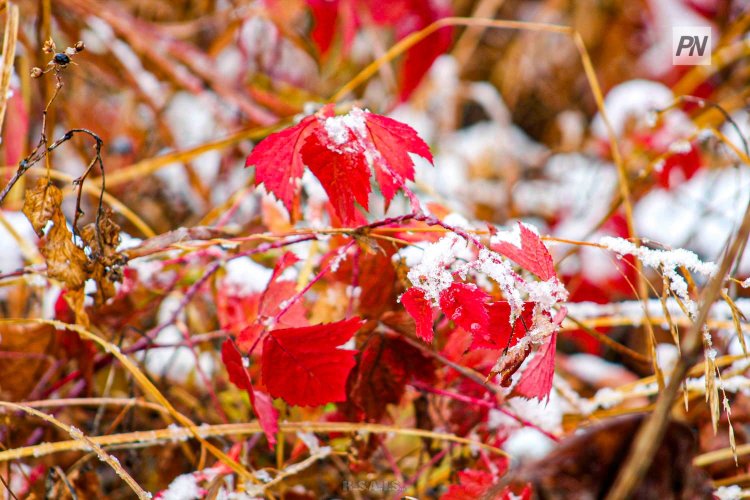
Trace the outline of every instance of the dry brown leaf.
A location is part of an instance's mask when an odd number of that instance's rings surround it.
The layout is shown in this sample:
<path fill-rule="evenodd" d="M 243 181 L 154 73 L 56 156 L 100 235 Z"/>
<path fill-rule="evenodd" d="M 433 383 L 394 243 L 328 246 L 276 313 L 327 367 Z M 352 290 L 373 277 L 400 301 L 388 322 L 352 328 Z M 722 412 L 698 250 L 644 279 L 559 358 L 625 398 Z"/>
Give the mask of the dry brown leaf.
<path fill-rule="evenodd" d="M 87 259 L 84 250 L 75 245 L 71 231 L 67 228 L 66 221 L 61 209 L 62 193 L 57 187 L 51 184 L 44 178 L 40 178 L 34 187 L 26 192 L 23 208 L 23 212 L 31 223 L 35 231 L 42 239 L 40 250 L 46 261 L 48 276 L 62 282 L 67 290 L 83 289 L 87 276 Z"/>

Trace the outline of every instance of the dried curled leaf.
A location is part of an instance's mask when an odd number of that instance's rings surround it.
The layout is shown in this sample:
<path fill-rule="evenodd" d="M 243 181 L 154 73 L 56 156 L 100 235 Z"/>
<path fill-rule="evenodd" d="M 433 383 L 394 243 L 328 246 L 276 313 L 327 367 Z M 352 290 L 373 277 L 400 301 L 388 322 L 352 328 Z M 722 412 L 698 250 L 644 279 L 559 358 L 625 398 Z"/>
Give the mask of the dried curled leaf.
<path fill-rule="evenodd" d="M 48 276 L 63 283 L 66 289 L 73 290 L 83 289 L 87 276 L 87 259 L 83 249 L 75 245 L 71 231 L 67 227 L 65 218 L 60 207 L 62 202 L 62 192 L 55 186 L 49 183 L 46 179 L 42 178 L 37 181 L 36 186 L 27 192 L 24 201 L 23 212 L 31 223 L 36 233 L 42 238 L 40 251 L 46 260 Z"/>
<path fill-rule="evenodd" d="M 103 304 L 106 300 L 115 295 L 114 283 L 122 280 L 121 266 L 124 262 L 122 255 L 116 250 L 120 240 L 120 227 L 112 219 L 111 210 L 105 209 L 100 218 L 100 232 L 97 236 L 96 225 L 92 223 L 85 226 L 81 233 L 82 238 L 87 246 L 92 249 L 94 259 L 91 263 L 91 277 L 97 282 L 97 290 L 94 296 L 94 302 L 97 307 Z"/>
<path fill-rule="evenodd" d="M 87 225 L 83 230 L 80 238 L 82 245 L 77 245 L 61 209 L 62 191 L 42 177 L 25 195 L 23 212 L 40 238 L 40 251 L 46 261 L 48 277 L 60 281 L 67 291 L 65 298 L 75 314 L 77 323 L 88 325 L 88 318 L 84 311 L 84 287 L 87 280 L 92 279 L 96 282 L 95 305 L 100 306 L 109 298 L 115 294 L 114 282 L 121 280 L 120 270 L 125 258 L 116 250 L 119 243 L 120 227 L 113 221 L 109 210 L 103 211 L 98 219 L 99 227 L 98 233 L 94 223 Z M 84 248 L 90 251 L 88 257 Z"/>

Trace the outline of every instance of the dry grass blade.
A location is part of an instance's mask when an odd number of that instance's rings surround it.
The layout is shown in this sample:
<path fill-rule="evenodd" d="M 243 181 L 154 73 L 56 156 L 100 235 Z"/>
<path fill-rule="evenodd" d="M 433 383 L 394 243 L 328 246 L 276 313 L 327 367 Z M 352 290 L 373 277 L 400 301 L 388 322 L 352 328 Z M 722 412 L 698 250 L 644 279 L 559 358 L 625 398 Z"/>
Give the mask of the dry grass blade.
<path fill-rule="evenodd" d="M 198 438 L 192 428 L 180 427 L 100 436 L 88 438 L 93 442 L 101 446 L 109 446 L 139 443 L 145 443 L 156 446 L 166 441 L 178 441 L 191 438 L 202 439 L 223 436 L 236 436 L 262 433 L 262 429 L 257 422 L 235 424 L 205 425 L 197 428 Z M 308 432 L 331 433 L 351 432 L 358 433 L 394 434 L 447 441 L 469 446 L 475 446 L 497 455 L 510 457 L 505 451 L 482 442 L 446 433 L 410 428 L 402 428 L 379 424 L 364 424 L 340 422 L 279 422 L 279 431 L 285 433 Z M 20 459 L 26 457 L 38 457 L 66 451 L 85 449 L 85 445 L 79 441 L 71 440 L 43 444 L 0 451 L 0 462 Z"/>
<path fill-rule="evenodd" d="M 42 419 L 54 425 L 69 434 L 78 445 L 80 449 L 89 450 L 93 450 L 100 459 L 111 467 L 116 473 L 120 477 L 124 480 L 137 496 L 138 498 L 143 500 L 152 498 L 152 495 L 144 490 L 121 465 L 117 459 L 108 453 L 94 440 L 86 436 L 79 430 L 62 422 L 55 418 L 29 406 L 10 402 L 0 401 L 0 407 L 24 412 Z"/>
<path fill-rule="evenodd" d="M 189 429 L 192 435 L 213 455 L 246 480 L 255 481 L 254 477 L 241 465 L 231 458 L 218 448 L 205 440 L 200 433 L 197 426 L 187 417 L 176 410 L 166 397 L 161 393 L 141 370 L 126 356 L 120 350 L 117 346 L 103 339 L 97 335 L 76 324 L 69 324 L 54 320 L 32 319 L 0 319 L 0 323 L 15 324 L 38 323 L 51 325 L 58 329 L 74 331 L 87 340 L 92 341 L 103 348 L 106 352 L 114 356 L 133 377 L 144 392 L 164 407 L 177 422 Z"/>
<path fill-rule="evenodd" d="M 3 43 L 2 54 L 2 68 L 0 68 L 0 131 L 2 131 L 7 107 L 7 102 L 10 95 L 10 86 L 16 50 L 19 20 L 19 8 L 14 4 L 8 2 L 6 12 L 6 20 Z"/>

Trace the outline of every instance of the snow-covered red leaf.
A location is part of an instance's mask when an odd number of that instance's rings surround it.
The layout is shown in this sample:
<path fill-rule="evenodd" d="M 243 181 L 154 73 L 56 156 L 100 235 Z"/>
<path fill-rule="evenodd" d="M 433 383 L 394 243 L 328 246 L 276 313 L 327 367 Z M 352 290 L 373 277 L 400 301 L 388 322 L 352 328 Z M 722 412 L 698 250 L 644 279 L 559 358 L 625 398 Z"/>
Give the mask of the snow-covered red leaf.
<path fill-rule="evenodd" d="M 529 399 L 534 398 L 541 400 L 545 398 L 549 400 L 549 395 L 552 387 L 555 365 L 556 344 L 557 334 L 556 332 L 549 337 L 547 341 L 536 353 L 522 374 L 520 380 L 514 389 L 516 393 Z"/>
<path fill-rule="evenodd" d="M 333 116 L 334 108 L 329 104 L 315 114 L 305 118 L 297 125 L 271 135 L 255 147 L 246 162 L 246 166 L 256 165 L 256 184 L 261 184 L 278 198 L 295 218 L 299 210 L 300 183 L 305 164 L 318 179 L 326 192 L 337 216 L 343 224 L 353 225 L 362 220 L 355 207 L 355 202 L 367 209 L 369 204 L 371 165 L 387 204 L 399 189 L 405 189 L 405 181 L 414 179 L 414 164 L 408 153 L 418 154 L 431 161 L 432 157 L 428 147 L 410 126 L 354 107 L 347 115 Z"/>
<path fill-rule="evenodd" d="M 699 147 L 696 144 L 690 143 L 687 149 L 674 152 L 668 155 L 664 160 L 657 174 L 659 185 L 666 189 L 672 189 L 690 179 L 700 170 L 703 161 L 701 156 Z"/>
<path fill-rule="evenodd" d="M 251 379 L 243 363 L 242 356 L 237 347 L 231 339 L 226 339 L 222 345 L 221 350 L 221 354 L 222 360 L 226 367 L 229 378 L 232 383 L 239 388 L 247 391 L 251 404 L 271 448 L 276 445 L 276 435 L 278 431 L 278 411 L 273 407 L 271 398 L 266 394 L 260 391 L 254 389 Z"/>
<path fill-rule="evenodd" d="M 440 307 L 446 315 L 459 326 L 474 336 L 487 337 L 490 317 L 487 308 L 487 302 L 489 298 L 489 294 L 474 284 L 454 282 L 449 288 L 441 292 L 439 299 Z"/>
<path fill-rule="evenodd" d="M 432 327 L 433 323 L 432 306 L 429 300 L 426 299 L 424 291 L 416 287 L 411 287 L 401 296 L 400 300 L 405 309 L 414 320 L 416 325 L 416 332 L 417 336 L 426 342 L 431 342 L 433 339 L 433 331 Z"/>
<path fill-rule="evenodd" d="M 493 242 L 491 248 L 495 251 L 503 255 L 512 260 L 525 269 L 538 276 L 545 281 L 557 276 L 556 275 L 552 258 L 548 250 L 539 236 L 523 224 L 519 223 L 520 237 L 521 246 L 519 247 L 507 241 L 503 241 Z"/>
<path fill-rule="evenodd" d="M 340 402 L 346 400 L 346 383 L 349 373 L 356 363 L 354 356 L 356 351 L 338 348 L 352 337 L 364 322 L 357 318 L 342 321 L 299 328 L 293 328 L 269 331 L 265 336 L 262 358 L 262 375 L 265 385 L 272 396 L 282 398 L 289 404 L 301 406 L 315 406 L 333 402 Z"/>

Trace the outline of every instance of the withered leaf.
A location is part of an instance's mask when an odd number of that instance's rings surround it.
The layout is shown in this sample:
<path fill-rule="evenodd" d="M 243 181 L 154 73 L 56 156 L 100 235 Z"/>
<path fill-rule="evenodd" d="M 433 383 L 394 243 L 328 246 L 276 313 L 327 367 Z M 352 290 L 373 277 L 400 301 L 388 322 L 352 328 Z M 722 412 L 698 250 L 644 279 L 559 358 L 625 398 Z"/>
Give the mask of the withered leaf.
<path fill-rule="evenodd" d="M 67 228 L 66 221 L 61 209 L 62 193 L 57 187 L 49 183 L 47 179 L 41 177 L 35 186 L 26 192 L 23 208 L 23 212 L 31 223 L 35 231 L 42 239 L 40 251 L 46 261 L 48 276 L 63 283 L 66 289 L 72 290 L 83 289 L 87 276 L 87 259 L 84 250 L 75 245 L 71 231 Z"/>

